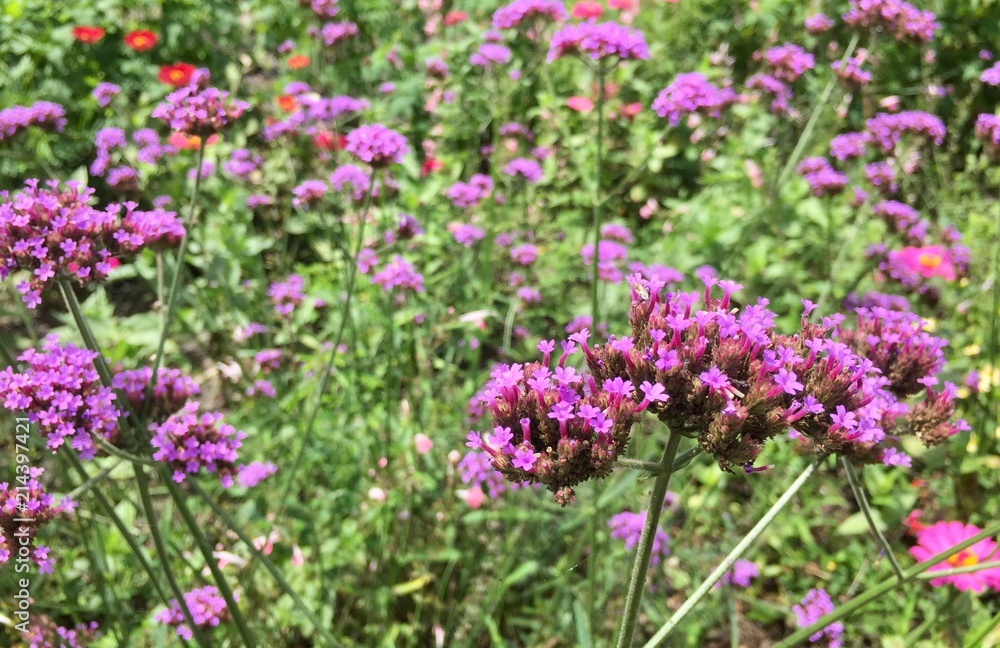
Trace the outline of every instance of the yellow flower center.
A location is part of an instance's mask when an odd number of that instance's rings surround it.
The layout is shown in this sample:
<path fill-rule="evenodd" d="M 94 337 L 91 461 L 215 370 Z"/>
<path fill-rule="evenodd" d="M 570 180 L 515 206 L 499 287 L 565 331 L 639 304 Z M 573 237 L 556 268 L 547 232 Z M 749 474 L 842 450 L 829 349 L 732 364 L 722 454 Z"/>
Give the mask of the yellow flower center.
<path fill-rule="evenodd" d="M 963 550 L 947 559 L 947 562 L 954 567 L 966 567 L 978 564 L 979 560 L 977 555 L 973 552 L 967 550 Z"/>
<path fill-rule="evenodd" d="M 942 264 L 942 257 L 938 254 L 922 253 L 919 257 L 919 263 L 926 268 L 936 268 Z"/>

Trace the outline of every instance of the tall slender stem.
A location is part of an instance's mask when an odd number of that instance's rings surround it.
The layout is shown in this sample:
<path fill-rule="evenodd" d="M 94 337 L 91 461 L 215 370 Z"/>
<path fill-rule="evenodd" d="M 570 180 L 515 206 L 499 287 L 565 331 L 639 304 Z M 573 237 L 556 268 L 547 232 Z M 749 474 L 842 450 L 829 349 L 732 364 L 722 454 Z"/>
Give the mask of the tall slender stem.
<path fill-rule="evenodd" d="M 992 272 L 993 280 L 990 310 L 988 316 L 990 323 L 989 352 L 991 366 L 996 367 L 1000 353 L 1000 338 L 998 334 L 1000 330 L 1000 323 L 998 315 L 998 307 L 1000 307 L 1000 200 L 995 207 L 994 255 Z M 992 417 L 983 417 L 982 422 L 978 427 L 977 441 L 980 451 L 984 453 L 991 453 L 994 443 L 994 433 L 987 421 L 1000 421 L 1000 399 L 995 395 L 995 390 L 991 390 Z"/>
<path fill-rule="evenodd" d="M 144 512 L 164 574 L 171 590 L 188 626 L 192 631 L 199 646 L 209 646 L 199 627 L 195 622 L 171 567 L 166 545 L 160 530 L 155 510 L 153 506 L 149 488 L 149 483 L 143 466 L 137 465 L 134 467 L 140 498 Z"/>
<path fill-rule="evenodd" d="M 896 559 L 890 544 L 876 524 L 861 481 L 852 464 L 848 458 L 842 456 L 842 460 L 852 492 L 876 540 L 883 550 L 896 576 L 902 578 L 902 568 Z"/>
<path fill-rule="evenodd" d="M 598 288 L 599 279 L 598 264 L 598 250 L 600 239 L 600 233 L 603 202 L 601 195 L 601 184 L 603 168 L 604 110 L 606 101 L 605 84 L 606 69 L 603 60 L 598 63 L 597 72 L 599 88 L 597 111 L 598 128 L 594 186 L 593 191 L 593 245 L 591 293 L 591 330 L 596 332 L 599 319 Z"/>
<path fill-rule="evenodd" d="M 837 608 L 814 623 L 800 629 L 772 648 L 789 648 L 801 642 L 835 622 L 846 617 L 874 600 L 879 598 L 912 580 L 930 568 L 978 542 L 995 535 L 1000 531 L 1000 523 L 997 523 L 972 537 L 904 571 L 902 578 L 893 576 Z"/>
<path fill-rule="evenodd" d="M 646 583 L 646 578 L 652 554 L 653 544 L 670 478 L 674 461 L 682 434 L 671 429 L 660 462 L 660 471 L 655 479 L 651 493 L 649 503 L 632 570 L 625 603 L 622 623 L 616 644 L 618 648 L 631 648 L 642 596 Z"/>
<path fill-rule="evenodd" d="M 810 464 L 788 488 L 763 517 L 726 557 L 723 561 L 646 644 L 644 648 L 652 648 L 661 644 L 696 605 L 733 565 L 738 558 L 754 543 L 782 509 L 786 506 L 824 460 L 826 457 L 819 457 Z"/>
<path fill-rule="evenodd" d="M 177 303 L 179 288 L 184 271 L 184 259 L 195 223 L 197 199 L 200 191 L 206 138 L 202 138 L 198 150 L 194 185 L 188 207 L 188 214 L 185 224 L 185 232 L 182 237 L 176 258 L 176 263 L 167 298 L 167 303 L 162 316 L 162 325 L 152 369 L 152 375 L 147 385 L 139 425 L 143 423 L 148 415 L 153 393 L 158 377 L 158 370 L 162 364 L 166 342 L 173 319 Z"/>
<path fill-rule="evenodd" d="M 281 496 L 276 518 L 281 517 L 287 502 L 287 498 L 291 490 L 296 471 L 313 432 L 318 414 L 322 406 L 322 400 L 330 379 L 340 344 L 350 316 L 350 310 L 356 282 L 357 260 L 364 241 L 365 228 L 378 175 L 377 168 L 372 175 L 370 188 L 367 194 L 360 219 L 358 237 L 352 256 L 348 259 L 346 296 L 344 300 L 337 332 L 322 373 L 315 397 L 315 401 L 311 410 L 294 459 L 288 470 Z"/>

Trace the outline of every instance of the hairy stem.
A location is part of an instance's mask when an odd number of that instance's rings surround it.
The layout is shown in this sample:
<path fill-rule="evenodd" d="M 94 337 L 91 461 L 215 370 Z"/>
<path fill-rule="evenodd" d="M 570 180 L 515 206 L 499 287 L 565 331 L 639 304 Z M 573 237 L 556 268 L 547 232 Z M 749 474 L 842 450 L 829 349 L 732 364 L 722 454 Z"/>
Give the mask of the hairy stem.
<path fill-rule="evenodd" d="M 849 458 L 843 457 L 842 462 L 845 468 L 848 481 L 856 501 L 866 520 L 873 535 L 889 561 L 894 573 L 898 577 L 902 577 L 902 568 L 897 561 L 890 544 L 876 524 L 868 501 L 864 491 L 864 487 Z"/>

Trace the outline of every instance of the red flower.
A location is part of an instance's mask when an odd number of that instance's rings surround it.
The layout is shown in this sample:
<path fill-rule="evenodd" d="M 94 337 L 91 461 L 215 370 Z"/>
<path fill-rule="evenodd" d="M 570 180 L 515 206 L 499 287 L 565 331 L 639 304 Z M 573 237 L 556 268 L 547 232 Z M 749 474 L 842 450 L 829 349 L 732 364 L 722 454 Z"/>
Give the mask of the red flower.
<path fill-rule="evenodd" d="M 77 26 L 72 29 L 72 34 L 75 39 L 86 44 L 92 44 L 97 42 L 105 35 L 105 31 L 103 28 L 95 26 Z"/>
<path fill-rule="evenodd" d="M 462 22 L 468 19 L 468 15 L 465 11 L 454 10 L 456 11 L 451 11 L 446 14 L 443 21 L 445 26 L 453 26 Z"/>
<path fill-rule="evenodd" d="M 298 103 L 294 95 L 282 95 L 277 98 L 278 107 L 285 112 L 294 112 L 298 107 Z"/>
<path fill-rule="evenodd" d="M 137 52 L 144 52 L 154 47 L 158 40 L 158 36 L 154 32 L 147 30 L 135 30 L 128 33 L 124 36 L 124 44 L 131 49 Z"/>
<path fill-rule="evenodd" d="M 335 135 L 329 132 L 322 131 L 313 136 L 312 141 L 316 148 L 326 151 L 342 150 L 346 143 L 346 137 L 342 135 Z"/>
<path fill-rule="evenodd" d="M 190 81 L 196 69 L 194 65 L 187 63 L 177 63 L 170 65 L 165 65 L 160 67 L 158 75 L 158 79 L 163 83 L 177 87 L 181 87 L 187 85 Z"/>
<path fill-rule="evenodd" d="M 427 158 L 423 163 L 421 169 L 421 177 L 425 177 L 431 173 L 441 170 L 444 166 L 442 162 L 435 158 Z"/>
<path fill-rule="evenodd" d="M 299 69 L 307 67 L 311 61 L 310 57 L 301 54 L 297 54 L 290 57 L 287 62 L 288 69 Z"/>

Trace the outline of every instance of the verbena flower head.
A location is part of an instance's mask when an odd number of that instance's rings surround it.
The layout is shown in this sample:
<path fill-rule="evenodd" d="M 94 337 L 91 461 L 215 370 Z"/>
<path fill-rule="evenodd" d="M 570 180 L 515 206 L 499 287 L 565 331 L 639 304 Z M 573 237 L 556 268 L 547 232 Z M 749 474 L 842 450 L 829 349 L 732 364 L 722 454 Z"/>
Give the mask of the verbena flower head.
<path fill-rule="evenodd" d="M 833 137 L 830 142 L 830 152 L 833 157 L 840 161 L 856 158 L 864 155 L 866 150 L 866 146 L 869 142 L 869 137 L 868 133 L 862 132 L 850 132 Z"/>
<path fill-rule="evenodd" d="M 485 232 L 482 228 L 469 224 L 454 224 L 448 228 L 457 243 L 465 247 L 469 247 L 473 245 L 477 242 L 485 238 Z"/>
<path fill-rule="evenodd" d="M 568 55 L 586 56 L 594 60 L 600 60 L 616 57 L 622 60 L 649 59 L 648 48 L 642 33 L 638 30 L 624 26 L 616 22 L 607 22 L 599 23 L 591 21 L 583 23 L 566 25 L 554 34 L 551 40 L 547 61 L 551 62 Z"/>
<path fill-rule="evenodd" d="M 935 146 L 939 146 L 943 143 L 946 133 L 946 127 L 939 117 L 920 111 L 904 111 L 897 113 L 879 113 L 874 117 L 866 121 L 866 127 L 870 137 L 870 141 L 875 144 L 886 154 L 890 154 L 894 152 L 897 145 L 905 133 L 910 133 L 924 138 L 932 142 Z"/>
<path fill-rule="evenodd" d="M 327 47 L 331 47 L 341 42 L 354 37 L 358 34 L 358 27 L 354 22 L 326 22 L 318 32 L 314 28 L 310 28 L 310 33 L 319 36 Z"/>
<path fill-rule="evenodd" d="M 864 166 L 864 171 L 866 178 L 873 187 L 879 190 L 886 195 L 892 195 L 898 192 L 898 185 L 895 180 L 895 171 L 892 165 L 887 162 L 883 161 L 868 164 Z"/>
<path fill-rule="evenodd" d="M 983 143 L 985 148 L 992 157 L 997 157 L 1000 152 L 1000 117 L 992 114 L 980 114 L 977 118 L 975 128 L 976 135 Z"/>
<path fill-rule="evenodd" d="M 489 68 L 493 65 L 502 65 L 510 62 L 512 54 L 509 48 L 500 44 L 487 42 L 480 45 L 475 53 L 470 56 L 470 64 L 477 67 Z"/>
<path fill-rule="evenodd" d="M 19 132 L 30 127 L 36 127 L 61 133 L 67 123 L 65 116 L 65 111 L 61 105 L 45 101 L 39 101 L 28 107 L 17 105 L 0 110 L 0 142 L 13 137 Z"/>
<path fill-rule="evenodd" d="M 263 161 L 261 157 L 244 148 L 240 148 L 233 151 L 230 156 L 229 160 L 223 164 L 223 169 L 225 173 L 235 178 L 249 181 L 251 174 L 259 168 Z"/>
<path fill-rule="evenodd" d="M 120 92 L 120 86 L 106 82 L 99 82 L 92 93 L 92 96 L 100 107 L 107 107 Z"/>
<path fill-rule="evenodd" d="M 252 488 L 273 474 L 277 471 L 277 467 L 274 463 L 268 462 L 264 463 L 260 462 L 254 462 L 239 467 L 236 479 L 238 485 L 244 488 Z"/>
<path fill-rule="evenodd" d="M 405 155 L 409 150 L 406 138 L 397 132 L 378 123 L 369 125 L 363 125 L 353 130 L 347 135 L 345 150 L 362 161 L 367 163 L 374 167 L 387 166 L 392 163 L 400 163 Z"/>
<path fill-rule="evenodd" d="M 337 15 L 339 11 L 338 0 L 299 0 L 303 4 L 308 4 L 315 15 L 320 18 L 332 18 Z"/>
<path fill-rule="evenodd" d="M 800 330 L 792 336 L 777 334 L 766 299 L 738 311 L 731 310 L 730 298 L 741 286 L 704 274 L 705 292 L 661 294 L 663 283 L 629 276 L 633 288 L 629 337 L 610 338 L 606 344 L 591 348 L 581 340 L 589 368 L 599 382 L 617 378 L 658 390 L 667 398 L 650 403 L 648 409 L 676 432 L 697 437 L 703 449 L 714 456 L 723 470 L 738 466 L 750 468 L 765 442 L 791 426 L 809 438 L 820 453 L 840 452 L 864 462 L 881 460 L 883 431 L 873 419 L 861 411 L 879 395 L 873 364 L 828 337 L 834 323 L 808 324 L 804 318 Z M 722 288 L 722 298 L 712 298 L 711 292 L 715 284 Z M 839 423 L 846 415 L 851 422 Z"/>
<path fill-rule="evenodd" d="M 804 21 L 804 26 L 809 33 L 815 35 L 829 31 L 835 24 L 833 20 L 824 14 L 820 13 L 806 17 Z"/>
<path fill-rule="evenodd" d="M 619 283 L 624 279 L 625 275 L 623 264 L 627 257 L 628 251 L 626 246 L 616 241 L 610 240 L 600 240 L 598 244 L 597 252 L 598 274 L 598 279 L 610 283 Z M 586 266 L 593 265 L 594 249 L 593 243 L 587 243 L 581 250 L 581 256 Z"/>
<path fill-rule="evenodd" d="M 200 386 L 191 378 L 178 369 L 161 367 L 157 372 L 157 380 L 152 393 L 152 402 L 148 409 L 149 419 L 160 422 L 179 410 L 190 400 L 201 394 Z M 112 377 L 112 387 L 123 392 L 133 412 L 142 412 L 147 389 L 152 375 L 152 368 L 147 366 L 134 370 L 121 371 Z"/>
<path fill-rule="evenodd" d="M 39 188 L 39 180 L 27 180 L 25 189 L 12 195 L 6 191 L 0 192 L 0 280 L 19 269 L 29 271 L 31 277 L 16 285 L 29 309 L 41 302 L 41 292 L 53 283 L 58 273 L 64 272 L 82 285 L 103 280 L 116 264 L 113 257 L 137 252 L 146 246 L 166 246 L 178 244 L 185 232 L 175 214 L 158 209 L 147 212 L 136 210 L 136 203 L 110 204 L 102 211 L 87 204 L 95 191 L 76 182 L 68 182 L 62 189 L 57 181 L 49 181 L 46 188 Z"/>
<path fill-rule="evenodd" d="M 292 202 L 295 207 L 307 207 L 317 204 L 329 188 L 322 180 L 310 179 L 303 182 L 293 188 L 292 192 L 294 197 Z"/>
<path fill-rule="evenodd" d="M 189 475 L 197 474 L 203 468 L 206 472 L 218 474 L 224 487 L 231 486 L 238 469 L 235 463 L 238 458 L 238 451 L 246 434 L 223 422 L 221 413 L 213 412 L 198 414 L 198 404 L 190 401 L 179 411 L 160 423 L 152 423 L 148 426 L 152 436 L 150 443 L 154 449 L 153 460 L 165 462 L 173 472 L 174 481 L 181 482 Z"/>
<path fill-rule="evenodd" d="M 867 57 L 867 53 L 863 52 L 857 56 L 851 57 L 843 61 L 836 61 L 831 64 L 831 67 L 839 78 L 847 84 L 851 86 L 863 86 L 868 84 L 872 79 L 872 73 L 866 70 L 862 69 L 861 65 L 864 63 Z"/>
<path fill-rule="evenodd" d="M 759 570 L 756 564 L 751 561 L 740 559 L 735 561 L 732 568 L 723 574 L 722 578 L 716 583 L 716 588 L 729 585 L 735 585 L 743 588 L 747 588 L 751 585 L 752 581 L 759 577 Z"/>
<path fill-rule="evenodd" d="M 344 191 L 346 187 L 350 187 L 352 200 L 357 201 L 362 201 L 371 188 L 371 180 L 369 174 L 356 165 L 348 164 L 337 167 L 329 177 L 330 186 L 337 191 Z"/>
<path fill-rule="evenodd" d="M 46 440 L 46 447 L 55 452 L 67 442 L 85 460 L 92 459 L 96 453 L 94 435 L 112 441 L 115 435 L 121 413 L 114 405 L 116 396 L 112 390 L 102 386 L 93 362 L 97 354 L 70 344 L 60 345 L 56 335 L 48 335 L 40 350 L 29 349 L 19 356 L 18 360 L 28 365 L 22 373 L 9 366 L 0 373 L 0 396 L 3 400 L 3 407 L 13 413 L 27 412 L 28 419 Z"/>
<path fill-rule="evenodd" d="M 19 466 L 17 479 L 11 484 L 0 482 L 0 566 L 21 558 L 33 560 L 41 573 L 51 573 L 55 560 L 49 557 L 50 548 L 36 543 L 37 531 L 58 515 L 73 513 L 76 503 L 67 496 L 57 504 L 52 496 L 45 491 L 38 479 L 44 471 L 40 468 L 29 468 L 23 473 Z"/>
<path fill-rule="evenodd" d="M 625 549 L 630 551 L 638 545 L 646 519 L 648 511 L 644 511 L 640 513 L 622 512 L 615 515 L 606 523 L 611 530 L 611 537 L 624 541 Z M 669 547 L 670 538 L 661 527 L 657 524 L 652 543 L 652 554 L 650 558 L 650 566 L 656 566 L 664 558 L 670 554 Z"/>
<path fill-rule="evenodd" d="M 811 589 L 800 603 L 792 607 L 792 611 L 796 615 L 798 628 L 808 627 L 827 614 L 833 612 L 834 607 L 829 595 L 824 589 Z M 841 636 L 844 630 L 844 625 L 840 622 L 835 622 L 809 637 L 810 643 L 816 643 L 824 640 L 829 648 L 840 648 L 842 644 Z"/>
<path fill-rule="evenodd" d="M 538 346 L 543 352 L 543 362 L 497 366 L 480 397 L 482 402 L 491 409 L 493 429 L 483 437 L 474 432 L 469 434 L 467 445 L 489 454 L 494 467 L 512 482 L 542 484 L 555 494 L 555 500 L 564 506 L 574 500 L 573 486 L 588 479 L 610 475 L 619 454 L 625 450 L 632 425 L 638 420 L 639 407 L 633 397 L 635 389 L 629 381 L 610 381 L 602 387 L 590 376 L 582 375 L 565 363 L 576 349 L 575 342 L 563 342 L 563 353 L 557 362 L 552 356 L 555 342 L 544 342 Z"/>
<path fill-rule="evenodd" d="M 196 626 L 202 629 L 207 629 L 218 626 L 222 621 L 228 621 L 229 615 L 225 601 L 215 586 L 207 586 L 190 591 L 184 594 L 184 600 Z M 193 630 L 188 627 L 183 613 L 177 600 L 172 599 L 169 606 L 155 615 L 154 620 L 169 626 L 175 627 L 179 636 L 188 641 L 193 638 Z M 234 600 L 238 598 L 234 593 Z"/>
<path fill-rule="evenodd" d="M 302 276 L 297 274 L 292 274 L 286 280 L 278 282 L 273 282 L 268 289 L 268 296 L 274 306 L 276 313 L 281 316 L 287 316 L 291 314 L 295 308 L 301 304 L 305 298 L 303 291 L 304 287 L 304 280 Z"/>
<path fill-rule="evenodd" d="M 518 29 L 527 21 L 536 22 L 540 20 L 547 20 L 555 22 L 563 21 L 568 19 L 568 15 L 561 0 L 512 0 L 514 1 L 497 9 L 492 16 L 492 25 L 494 29 Z"/>
<path fill-rule="evenodd" d="M 809 185 L 812 195 L 819 197 L 836 194 L 843 190 L 848 181 L 847 176 L 833 168 L 825 157 L 813 157 L 802 160 L 797 169 Z"/>
<path fill-rule="evenodd" d="M 904 0 L 851 0 L 849 11 L 842 16 L 847 25 L 868 30 L 892 32 L 898 40 L 910 39 L 920 43 L 929 43 L 933 38 L 938 25 L 932 12 L 920 10 Z"/>
<path fill-rule="evenodd" d="M 799 79 L 805 72 L 813 68 L 815 64 L 815 58 L 798 45 L 789 43 L 771 48 L 764 55 L 764 59 L 772 70 L 773 76 L 788 83 L 792 83 Z"/>
<path fill-rule="evenodd" d="M 983 72 L 980 78 L 983 83 L 992 86 L 996 86 L 1000 85 L 1000 60 Z"/>
<path fill-rule="evenodd" d="M 540 181 L 544 174 L 540 165 L 534 160 L 527 158 L 515 158 L 505 165 L 502 171 L 504 174 L 515 178 L 519 177 L 524 179 L 527 183 L 534 184 Z"/>
<path fill-rule="evenodd" d="M 98 630 L 99 626 L 97 622 L 81 623 L 71 627 L 59 626 L 44 615 L 32 615 L 31 624 L 27 632 L 24 636 L 28 648 L 86 648 L 92 644 L 90 643 L 101 636 Z"/>
<path fill-rule="evenodd" d="M 790 101 L 793 96 L 792 88 L 783 81 L 769 74 L 756 74 L 747 79 L 746 87 L 750 89 L 755 89 L 771 97 L 770 112 L 777 114 L 787 114 L 791 111 Z"/>
<path fill-rule="evenodd" d="M 739 98 L 734 91 L 728 88 L 721 89 L 712 84 L 700 73 L 692 72 L 679 74 L 671 84 L 662 90 L 653 101 L 652 108 L 662 118 L 668 119 L 671 126 L 676 126 L 682 118 L 693 113 L 697 113 L 717 118 L 724 108 L 736 102 Z"/>
<path fill-rule="evenodd" d="M 202 88 L 193 83 L 171 93 L 152 111 L 151 116 L 165 122 L 175 131 L 203 137 L 220 132 L 237 119 L 249 108 L 249 103 L 238 100 L 227 101 L 229 93 L 213 87 Z"/>
<path fill-rule="evenodd" d="M 971 524 L 963 524 L 957 521 L 943 521 L 919 530 L 916 535 L 916 545 L 908 550 L 916 560 L 923 562 L 939 554 L 980 533 L 982 530 Z M 997 543 L 992 539 L 986 538 L 953 555 L 946 560 L 929 568 L 928 573 L 964 567 L 972 567 L 982 563 L 1000 560 L 1000 555 L 997 551 Z M 935 587 L 951 584 L 961 591 L 981 592 L 988 588 L 1000 592 L 1000 568 L 993 568 L 950 576 L 944 576 L 930 580 L 930 584 Z"/>
<path fill-rule="evenodd" d="M 477 205 L 492 193 L 494 186 L 492 179 L 488 176 L 481 174 L 475 174 L 466 182 L 456 182 L 447 190 L 446 195 L 455 207 L 468 209 Z"/>
<path fill-rule="evenodd" d="M 388 263 L 372 277 L 372 283 L 381 286 L 384 291 L 389 292 L 397 291 L 397 297 L 402 297 L 405 291 L 424 292 L 424 277 L 414 269 L 413 265 L 400 255 L 395 255 Z"/>

